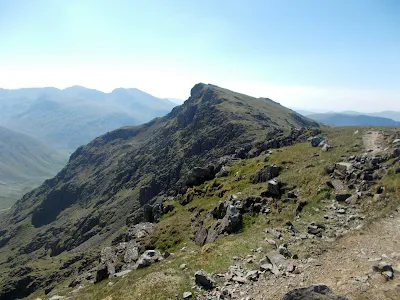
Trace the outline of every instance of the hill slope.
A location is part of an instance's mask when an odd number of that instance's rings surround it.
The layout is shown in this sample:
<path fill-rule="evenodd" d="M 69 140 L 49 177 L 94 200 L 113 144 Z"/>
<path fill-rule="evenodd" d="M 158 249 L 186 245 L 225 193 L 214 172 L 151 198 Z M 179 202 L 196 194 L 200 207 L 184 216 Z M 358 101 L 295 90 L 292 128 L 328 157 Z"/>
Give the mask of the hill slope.
<path fill-rule="evenodd" d="M 22 134 L 0 127 L 0 209 L 10 207 L 12 203 L 28 191 L 42 183 L 44 180 L 55 175 L 67 163 L 67 153 L 63 153 L 47 147 L 42 143 L 24 134 Z"/>
<path fill-rule="evenodd" d="M 99 137 L 87 145 L 79 148 L 71 155 L 69 163 L 58 175 L 27 195 L 13 207 L 2 227 L 6 229 L 0 242 L 0 262 L 5 267 L 45 256 L 57 256 L 70 250 L 79 251 L 88 251 L 108 240 L 123 226 L 157 219 L 158 195 L 176 195 L 191 186 L 213 177 L 221 166 L 221 156 L 225 162 L 236 158 L 253 157 L 268 149 L 289 145 L 308 136 L 305 127 L 320 125 L 268 99 L 254 98 L 211 85 L 199 84 L 192 89 L 190 98 L 181 106 L 175 108 L 166 116 L 137 127 L 124 127 Z M 13 295 L 18 284 L 9 279 L 4 290 L 5 295 Z M 32 282 L 31 288 L 44 283 L 40 277 L 37 282 Z M 23 289 L 20 293 L 29 293 L 30 289 Z"/>
<path fill-rule="evenodd" d="M 330 125 L 337 126 L 399 126 L 400 123 L 388 118 L 366 115 L 359 115 L 336 113 L 323 113 L 319 114 L 315 114 L 307 115 L 307 117 Z"/>
<path fill-rule="evenodd" d="M 78 86 L 74 86 L 63 90 L 52 88 L 46 88 L 11 90 L 0 90 L 0 125 L 22 132 L 43 141 L 52 146 L 58 148 L 75 150 L 78 146 L 85 144 L 97 136 L 111 130 L 127 125 L 134 125 L 144 123 L 158 116 L 165 115 L 176 105 L 165 99 L 157 98 L 137 89 L 116 89 L 110 93 L 106 93 Z"/>

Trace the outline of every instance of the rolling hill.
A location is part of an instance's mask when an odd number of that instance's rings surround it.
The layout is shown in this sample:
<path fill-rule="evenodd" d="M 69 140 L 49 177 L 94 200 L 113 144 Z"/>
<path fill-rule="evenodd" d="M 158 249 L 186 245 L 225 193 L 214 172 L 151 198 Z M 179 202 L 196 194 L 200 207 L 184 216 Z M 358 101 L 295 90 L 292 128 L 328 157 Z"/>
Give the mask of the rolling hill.
<path fill-rule="evenodd" d="M 64 167 L 67 161 L 68 157 L 67 153 L 55 150 L 47 147 L 39 141 L 24 134 L 18 133 L 0 126 L 0 209 L 4 209 L 9 207 L 20 197 L 31 189 L 38 186 L 45 180 L 53 176 Z"/>
<path fill-rule="evenodd" d="M 137 89 L 116 89 L 110 93 L 104 93 L 99 91 L 78 86 L 74 86 L 63 90 L 52 88 L 37 88 L 13 90 L 0 89 L 0 125 L 26 134 L 42 141 L 54 148 L 74 150 L 79 146 L 87 143 L 98 135 L 126 125 L 137 125 L 148 121 L 156 117 L 164 115 L 177 105 L 167 100 L 154 97 Z"/>

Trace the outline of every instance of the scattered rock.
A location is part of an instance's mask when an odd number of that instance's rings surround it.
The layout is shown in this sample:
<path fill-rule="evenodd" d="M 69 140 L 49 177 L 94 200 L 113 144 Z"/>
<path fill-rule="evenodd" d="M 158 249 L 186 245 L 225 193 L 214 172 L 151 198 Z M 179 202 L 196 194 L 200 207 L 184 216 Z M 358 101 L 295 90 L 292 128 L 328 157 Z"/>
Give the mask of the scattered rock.
<path fill-rule="evenodd" d="M 334 147 L 327 143 L 325 143 L 322 148 L 323 151 L 326 152 L 327 152 L 334 148 Z"/>
<path fill-rule="evenodd" d="M 227 166 L 222 166 L 220 171 L 217 173 L 215 177 L 217 178 L 224 177 L 228 176 L 230 171 L 230 168 Z"/>
<path fill-rule="evenodd" d="M 268 187 L 267 191 L 263 192 L 261 195 L 264 197 L 280 197 L 281 195 L 281 185 L 279 181 L 277 180 L 272 180 L 268 181 Z"/>
<path fill-rule="evenodd" d="M 397 148 L 393 151 L 393 155 L 395 158 L 400 157 L 400 148 Z"/>
<path fill-rule="evenodd" d="M 136 263 L 134 267 L 134 269 L 138 269 L 150 266 L 153 263 L 158 262 L 164 259 L 164 258 L 159 251 L 151 250 L 147 250 L 142 254 Z"/>
<path fill-rule="evenodd" d="M 247 278 L 243 277 L 236 276 L 232 278 L 232 281 L 242 284 L 246 284 L 250 282 L 249 281 Z"/>
<path fill-rule="evenodd" d="M 302 288 L 298 288 L 291 291 L 285 294 L 282 300 L 345 300 L 347 299 L 343 296 L 335 294 L 328 286 L 324 285 L 311 285 L 313 286 Z"/>
<path fill-rule="evenodd" d="M 279 245 L 275 240 L 267 238 L 266 237 L 265 241 L 270 244 L 276 247 L 277 249 Z"/>
<path fill-rule="evenodd" d="M 49 297 L 49 300 L 62 300 L 66 298 L 64 296 L 60 296 L 56 295 L 54 297 L 53 295 L 50 299 Z"/>
<path fill-rule="evenodd" d="M 333 189 L 335 189 L 335 187 L 332 182 L 333 181 L 327 181 L 326 184 L 327 186 Z"/>
<path fill-rule="evenodd" d="M 215 282 L 211 279 L 208 276 L 203 269 L 195 273 L 195 281 L 197 285 L 207 290 L 212 289 L 215 287 Z"/>
<path fill-rule="evenodd" d="M 184 292 L 183 295 L 183 299 L 191 299 L 192 297 L 192 293 L 190 292 Z"/>
<path fill-rule="evenodd" d="M 179 199 L 179 203 L 184 206 L 188 204 L 193 201 L 194 197 L 194 194 L 190 192 L 189 192 L 187 193 L 183 196 L 183 197 Z"/>
<path fill-rule="evenodd" d="M 391 265 L 385 262 L 382 262 L 377 265 L 374 265 L 372 268 L 373 271 L 379 273 L 380 273 L 385 276 L 388 280 L 394 278 L 394 271 Z"/>
<path fill-rule="evenodd" d="M 303 209 L 308 203 L 307 201 L 301 201 L 297 202 L 297 203 L 293 213 L 294 217 L 296 217 Z"/>
<path fill-rule="evenodd" d="M 274 165 L 271 165 L 267 166 L 257 172 L 253 179 L 253 184 L 264 182 L 266 182 L 278 176 L 279 176 L 280 169 L 278 166 Z"/>
<path fill-rule="evenodd" d="M 190 173 L 186 181 L 186 185 L 190 187 L 199 185 L 205 182 L 206 181 L 214 179 L 215 175 L 215 173 L 214 166 L 209 166 L 204 168 L 200 167 L 195 167 Z"/>
<path fill-rule="evenodd" d="M 321 136 L 319 137 L 312 137 L 310 140 L 312 147 L 318 147 L 321 143 L 322 142 L 327 138 Z"/>
<path fill-rule="evenodd" d="M 325 226 L 322 224 L 313 222 L 307 229 L 308 233 L 314 235 L 322 237 L 322 233 L 325 229 Z"/>
<path fill-rule="evenodd" d="M 214 242 L 216 240 L 221 236 L 226 234 L 230 234 L 236 232 L 241 229 L 242 223 L 242 214 L 245 210 L 245 207 L 240 205 L 236 206 L 232 199 L 227 201 L 221 202 L 207 215 L 206 219 L 209 220 L 212 218 L 216 220 L 211 227 L 207 229 L 202 223 L 195 233 L 194 240 L 197 245 L 202 246 L 206 243 Z M 238 201 L 239 204 L 245 201 Z"/>
<path fill-rule="evenodd" d="M 382 258 L 380 257 L 375 257 L 377 258 L 371 258 L 367 260 L 370 262 L 375 262 L 382 261 Z"/>
<path fill-rule="evenodd" d="M 283 246 L 279 246 L 278 248 L 279 254 L 280 254 L 286 258 L 291 258 L 292 256 L 291 252 L 289 251 L 287 247 Z"/>
<path fill-rule="evenodd" d="M 125 270 L 114 274 L 114 277 L 121 277 L 125 276 L 131 272 L 133 271 L 131 270 Z"/>
<path fill-rule="evenodd" d="M 335 167 L 334 172 L 335 176 L 342 180 L 346 179 L 346 176 L 348 176 L 353 172 L 354 168 L 352 164 L 351 163 L 341 162 L 340 162 L 335 165 Z"/>
<path fill-rule="evenodd" d="M 339 202 L 343 202 L 345 201 L 353 195 L 349 194 L 342 194 L 338 193 L 336 194 L 335 195 L 335 199 Z"/>
<path fill-rule="evenodd" d="M 97 267 L 95 282 L 96 283 L 97 283 L 105 279 L 110 278 L 108 277 L 112 274 L 109 274 L 107 266 L 103 264 L 102 264 Z"/>

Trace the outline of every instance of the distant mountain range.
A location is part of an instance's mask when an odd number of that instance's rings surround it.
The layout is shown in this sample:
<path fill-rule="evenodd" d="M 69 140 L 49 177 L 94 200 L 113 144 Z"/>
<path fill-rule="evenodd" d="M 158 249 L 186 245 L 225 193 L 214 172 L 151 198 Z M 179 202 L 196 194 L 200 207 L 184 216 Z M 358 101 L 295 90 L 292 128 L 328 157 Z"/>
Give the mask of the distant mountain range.
<path fill-rule="evenodd" d="M 387 111 L 371 113 L 365 113 L 354 111 L 330 112 L 318 113 L 306 110 L 298 109 L 294 109 L 297 113 L 315 120 L 321 122 L 335 126 L 399 126 L 400 122 L 400 112 L 392 111 Z"/>
<path fill-rule="evenodd" d="M 32 88 L 12 90 L 0 89 L 0 125 L 21 132 L 38 139 L 55 148 L 74 150 L 79 146 L 88 142 L 99 135 L 123 126 L 140 124 L 148 121 L 156 117 L 162 116 L 169 112 L 176 104 L 166 99 L 160 99 L 137 89 L 127 89 L 119 88 L 107 93 L 79 86 L 74 86 L 63 90 L 52 88 Z"/>
<path fill-rule="evenodd" d="M 24 134 L 18 133 L 0 126 L 0 210 L 9 207 L 26 192 L 42 183 L 46 179 L 55 175 L 68 162 L 68 153 L 55 150 L 48 147 L 39 141 Z"/>
<path fill-rule="evenodd" d="M 335 113 L 325 113 L 321 114 L 316 114 L 306 115 L 310 118 L 320 122 L 335 126 L 400 126 L 400 122 L 398 122 L 388 118 L 379 117 L 366 115 L 358 115 Z"/>

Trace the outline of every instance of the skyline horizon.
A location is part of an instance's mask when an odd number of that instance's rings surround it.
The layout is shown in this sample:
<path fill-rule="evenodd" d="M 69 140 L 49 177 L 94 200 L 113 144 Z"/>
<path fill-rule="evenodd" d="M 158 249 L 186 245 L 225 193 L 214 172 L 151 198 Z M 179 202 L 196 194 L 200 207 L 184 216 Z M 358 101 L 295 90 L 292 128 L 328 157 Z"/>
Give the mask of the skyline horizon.
<path fill-rule="evenodd" d="M 76 84 L 68 86 L 61 87 L 46 85 L 48 86 L 30 86 L 14 88 L 9 88 L 0 86 L 0 90 L 10 90 L 37 89 L 53 88 L 62 91 L 75 87 L 98 91 L 107 94 L 109 94 L 118 89 L 135 89 L 160 99 L 164 99 L 168 100 L 173 103 L 178 105 L 182 105 L 189 97 L 184 99 L 182 98 L 159 96 L 154 95 L 145 90 L 133 86 L 127 87 L 123 87 L 121 86 L 106 90 L 95 88 L 88 87 L 80 84 Z M 379 110 L 372 110 L 366 111 L 360 110 L 344 109 L 334 110 L 326 108 L 316 107 L 310 109 L 305 107 L 297 106 L 286 105 L 278 100 L 267 96 L 255 96 L 251 94 L 247 94 L 236 90 L 227 88 L 223 86 L 215 85 L 232 91 L 237 92 L 257 98 L 268 98 L 290 109 L 308 112 L 313 114 L 326 113 L 349 113 L 351 112 L 363 114 L 379 113 L 390 112 L 400 112 L 400 110 L 391 109 Z M 205 84 L 209 84 L 216 85 L 211 83 L 207 83 Z M 197 82 L 199 83 L 203 83 L 205 82 Z"/>

